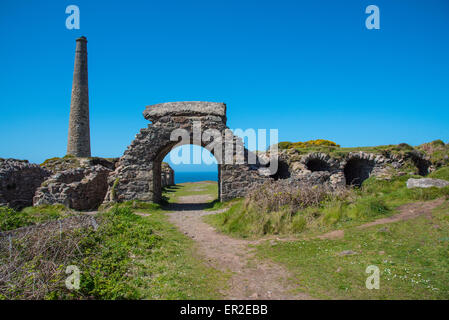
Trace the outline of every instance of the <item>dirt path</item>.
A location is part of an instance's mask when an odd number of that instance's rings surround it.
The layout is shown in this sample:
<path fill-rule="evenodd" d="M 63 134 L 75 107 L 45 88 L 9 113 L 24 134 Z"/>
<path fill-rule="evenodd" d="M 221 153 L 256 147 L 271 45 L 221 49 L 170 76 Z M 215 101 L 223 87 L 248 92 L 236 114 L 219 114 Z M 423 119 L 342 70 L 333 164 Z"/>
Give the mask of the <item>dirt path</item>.
<path fill-rule="evenodd" d="M 202 216 L 219 212 L 204 211 L 204 202 L 214 199 L 203 195 L 179 197 L 178 203 L 168 206 L 174 212 L 168 213 L 169 219 L 185 234 L 195 240 L 200 253 L 210 266 L 225 272 L 231 272 L 231 277 L 227 287 L 223 289 L 222 293 L 226 299 L 312 299 L 309 295 L 291 292 L 296 287 L 288 280 L 291 275 L 282 267 L 269 261 L 253 261 L 254 249 L 250 248 L 251 241 L 235 239 L 219 233 L 211 226 L 202 221 Z"/>

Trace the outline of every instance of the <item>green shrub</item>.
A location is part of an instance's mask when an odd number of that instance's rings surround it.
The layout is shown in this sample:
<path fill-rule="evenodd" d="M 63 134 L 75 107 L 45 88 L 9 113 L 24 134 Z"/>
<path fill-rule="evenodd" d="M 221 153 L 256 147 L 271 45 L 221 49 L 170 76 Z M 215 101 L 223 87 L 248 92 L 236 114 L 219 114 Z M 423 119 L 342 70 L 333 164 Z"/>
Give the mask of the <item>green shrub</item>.
<path fill-rule="evenodd" d="M 435 140 L 429 143 L 432 145 L 435 146 L 443 146 L 444 148 L 445 144 L 441 139 L 436 139 L 438 140 Z"/>
<path fill-rule="evenodd" d="M 28 225 L 32 223 L 32 221 L 29 216 L 25 214 L 22 212 L 15 211 L 15 210 L 8 207 L 0 207 L 0 231 L 4 231 L 11 230 L 24 226 Z"/>
<path fill-rule="evenodd" d="M 62 205 L 58 204 L 56 205 L 42 205 L 33 207 L 29 207 L 25 208 L 20 211 L 13 210 L 7 207 L 0 207 L 0 231 L 12 230 L 17 228 L 26 226 L 37 223 L 42 223 L 49 220 L 56 219 L 67 216 L 71 211 Z"/>
<path fill-rule="evenodd" d="M 122 216 L 134 216 L 132 209 L 130 207 L 121 205 L 115 205 L 107 212 L 111 214 L 111 215 Z"/>

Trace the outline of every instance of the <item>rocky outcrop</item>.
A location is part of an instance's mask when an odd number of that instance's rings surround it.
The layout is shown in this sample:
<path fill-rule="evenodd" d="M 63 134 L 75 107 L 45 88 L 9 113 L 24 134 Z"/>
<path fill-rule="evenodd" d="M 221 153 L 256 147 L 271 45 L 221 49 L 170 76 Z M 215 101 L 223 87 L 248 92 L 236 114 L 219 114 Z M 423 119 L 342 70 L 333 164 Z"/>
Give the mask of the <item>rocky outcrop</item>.
<path fill-rule="evenodd" d="M 449 185 L 449 182 L 445 180 L 428 178 L 424 178 L 418 179 L 411 178 L 407 180 L 407 188 L 427 188 L 434 187 L 441 188 L 445 187 Z"/>
<path fill-rule="evenodd" d="M 78 168 L 66 170 L 53 175 L 42 184 L 37 190 L 33 200 L 33 205 L 50 204 L 54 204 L 59 203 L 76 210 L 94 210 L 102 203 L 108 188 L 107 181 L 108 176 L 111 170 L 101 165 L 96 165 L 88 168 Z"/>
<path fill-rule="evenodd" d="M 47 170 L 35 164 L 30 164 L 27 160 L 5 159 L 0 159 L 0 205 L 4 206 L 8 206 L 15 209 L 20 209 L 27 206 L 31 206 L 33 202 L 33 197 L 37 189 L 41 184 L 51 173 Z"/>

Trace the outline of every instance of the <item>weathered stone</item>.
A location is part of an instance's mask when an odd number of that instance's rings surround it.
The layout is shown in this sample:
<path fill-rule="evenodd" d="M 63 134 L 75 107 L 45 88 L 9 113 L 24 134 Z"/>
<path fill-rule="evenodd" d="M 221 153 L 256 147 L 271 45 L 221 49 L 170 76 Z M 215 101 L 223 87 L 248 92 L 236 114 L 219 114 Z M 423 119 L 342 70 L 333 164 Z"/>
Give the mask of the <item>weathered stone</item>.
<path fill-rule="evenodd" d="M 433 187 L 442 188 L 449 185 L 449 181 L 439 179 L 425 178 L 417 179 L 411 178 L 407 180 L 407 188 L 426 188 Z"/>
<path fill-rule="evenodd" d="M 51 173 L 45 169 L 36 164 L 31 164 L 26 160 L 6 159 L 0 159 L 0 206 L 8 206 L 16 209 L 20 209 L 27 206 L 31 206 L 33 202 L 33 197 L 37 189 L 41 184 Z"/>
<path fill-rule="evenodd" d="M 174 175 L 174 170 L 170 167 L 168 163 L 162 162 L 161 167 L 161 187 L 170 186 L 175 184 Z"/>
<path fill-rule="evenodd" d="M 178 121 L 183 117 L 184 121 L 194 120 L 195 116 L 199 117 L 198 120 L 202 117 L 207 117 L 203 120 L 221 121 L 226 118 L 226 105 L 223 103 L 208 102 L 188 101 L 181 102 L 175 102 L 163 103 L 150 106 L 147 106 L 143 114 L 146 120 L 156 121 L 163 117 L 169 118 L 170 117 L 179 117 Z M 214 118 L 210 116 L 217 116 L 219 119 Z M 164 119 L 165 123 L 168 120 Z"/>
<path fill-rule="evenodd" d="M 97 208 L 102 203 L 108 188 L 107 178 L 111 170 L 101 165 L 96 165 L 89 168 L 79 168 L 66 170 L 53 175 L 43 183 L 37 190 L 33 199 L 33 205 L 50 204 L 62 204 L 70 208 L 77 210 L 92 210 Z"/>

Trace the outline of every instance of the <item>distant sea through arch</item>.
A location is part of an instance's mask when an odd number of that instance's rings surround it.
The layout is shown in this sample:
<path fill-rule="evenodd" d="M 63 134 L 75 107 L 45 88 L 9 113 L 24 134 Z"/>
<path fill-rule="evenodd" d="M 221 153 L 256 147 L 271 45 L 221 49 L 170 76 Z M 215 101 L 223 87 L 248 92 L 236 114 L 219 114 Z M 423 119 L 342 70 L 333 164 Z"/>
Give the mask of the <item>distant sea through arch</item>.
<path fill-rule="evenodd" d="M 202 172 L 200 171 L 196 172 L 194 171 L 190 172 L 186 171 L 175 171 L 175 184 L 177 184 L 187 182 L 209 181 L 218 181 L 218 172 L 216 171 L 206 171 Z"/>

